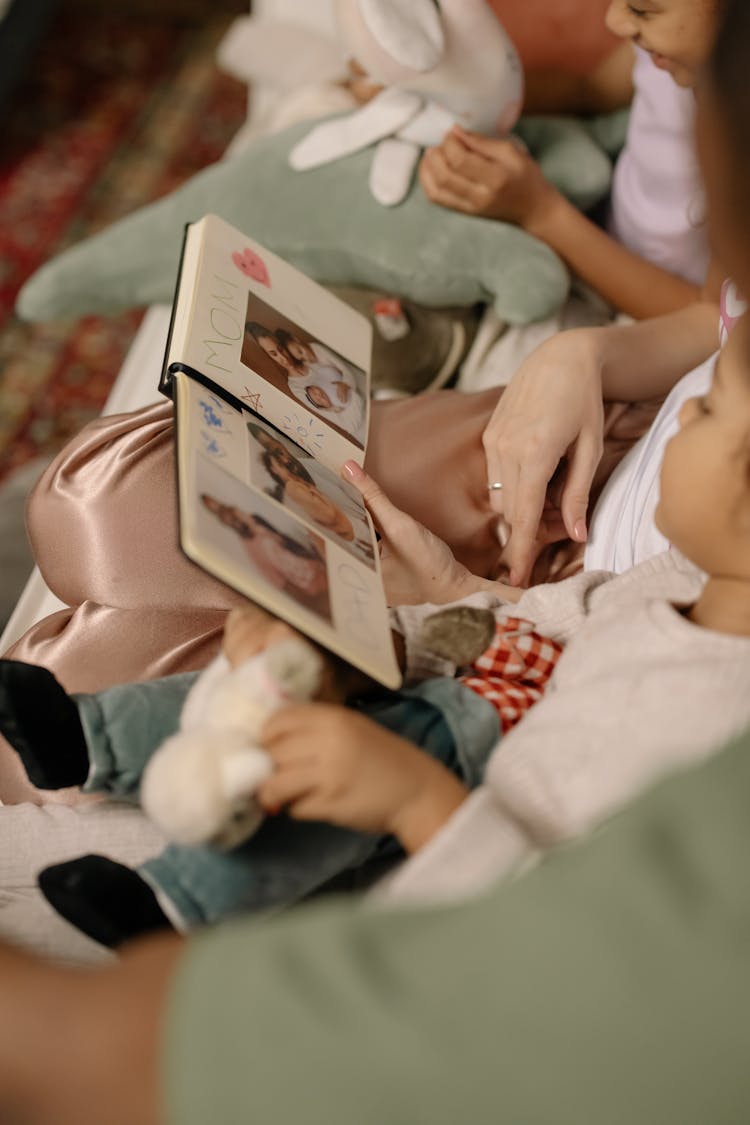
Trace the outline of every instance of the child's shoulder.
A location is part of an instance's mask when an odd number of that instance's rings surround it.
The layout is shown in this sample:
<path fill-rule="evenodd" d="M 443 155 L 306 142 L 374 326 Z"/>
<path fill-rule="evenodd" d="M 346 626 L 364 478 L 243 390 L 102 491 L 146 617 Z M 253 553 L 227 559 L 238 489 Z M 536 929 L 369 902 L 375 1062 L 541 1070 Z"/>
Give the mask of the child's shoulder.
<path fill-rule="evenodd" d="M 596 627 L 628 617 L 649 604 L 660 603 L 681 609 L 696 603 L 707 577 L 694 564 L 674 549 L 669 549 L 618 575 L 613 576 L 593 589 L 587 605 L 586 621 Z"/>
<path fill-rule="evenodd" d="M 592 597 L 592 609 L 599 604 L 627 604 L 655 599 L 662 599 L 676 605 L 690 605 L 699 594 L 705 582 L 705 574 L 675 548 L 671 548 L 648 559 L 623 573 L 614 576 L 597 588 Z"/>
<path fill-rule="evenodd" d="M 670 549 L 619 575 L 604 571 L 586 571 L 557 583 L 550 583 L 529 589 L 513 608 L 513 615 L 533 621 L 541 632 L 564 642 L 572 638 L 579 629 L 591 619 L 619 613 L 650 600 L 663 600 L 679 606 L 692 604 L 701 591 L 705 578 L 701 571 L 677 551 Z"/>

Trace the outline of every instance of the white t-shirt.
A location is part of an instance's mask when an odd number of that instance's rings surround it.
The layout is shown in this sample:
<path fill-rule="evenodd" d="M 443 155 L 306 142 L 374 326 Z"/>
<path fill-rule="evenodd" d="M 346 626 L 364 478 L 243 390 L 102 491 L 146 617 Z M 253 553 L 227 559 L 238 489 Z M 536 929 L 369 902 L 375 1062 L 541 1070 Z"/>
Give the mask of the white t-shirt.
<path fill-rule="evenodd" d="M 342 383 L 350 385 L 340 369 L 329 364 L 315 362 L 306 364 L 303 374 L 294 374 L 289 377 L 288 384 L 296 398 L 308 406 L 313 405 L 313 409 L 321 413 L 325 413 L 325 408 L 317 407 L 310 403 L 306 393 L 309 386 L 317 386 L 323 390 L 333 403 L 339 403 L 336 388 L 337 384 Z"/>
<path fill-rule="evenodd" d="M 288 385 L 295 397 L 318 415 L 335 423 L 363 444 L 366 434 L 366 414 L 365 405 L 359 392 L 355 378 L 347 364 L 334 366 L 330 363 L 314 362 L 306 365 L 305 375 L 289 377 Z M 330 408 L 315 405 L 307 396 L 307 389 L 313 386 L 319 387 L 326 393 L 332 404 Z M 349 388 L 349 395 L 346 403 L 342 403 L 339 397 L 337 387 L 342 383 Z"/>
<path fill-rule="evenodd" d="M 624 246 L 655 264 L 696 284 L 702 284 L 707 273 L 709 253 L 704 220 L 704 199 L 693 138 L 694 96 L 691 90 L 678 87 L 668 73 L 657 68 L 645 52 L 638 48 L 634 72 L 635 95 L 633 100 L 626 144 L 616 164 L 613 182 L 609 231 Z"/>
<path fill-rule="evenodd" d="M 649 430 L 634 446 L 615 469 L 601 494 L 593 513 L 584 558 L 584 570 L 606 570 L 620 573 L 669 548 L 670 544 L 656 527 L 654 517 L 659 497 L 659 479 L 664 450 L 667 442 L 677 432 L 679 411 L 687 399 L 708 393 L 718 352 L 701 365 L 683 377 L 670 392 Z"/>

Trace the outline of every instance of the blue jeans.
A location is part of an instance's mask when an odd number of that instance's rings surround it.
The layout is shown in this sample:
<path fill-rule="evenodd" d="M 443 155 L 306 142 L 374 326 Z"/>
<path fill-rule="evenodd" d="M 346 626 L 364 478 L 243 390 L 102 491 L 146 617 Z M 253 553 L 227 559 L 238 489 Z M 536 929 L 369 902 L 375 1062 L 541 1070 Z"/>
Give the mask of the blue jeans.
<path fill-rule="evenodd" d="M 190 847 L 169 845 L 160 855 L 139 867 L 139 874 L 152 886 L 170 919 L 181 929 L 216 921 L 239 911 L 277 909 L 307 897 L 348 872 L 366 882 L 368 869 L 377 875 L 403 855 L 395 840 L 319 822 L 298 822 L 282 814 L 266 820 L 252 837 L 229 853 L 207 846 Z M 122 685 L 97 694 L 75 696 L 89 751 L 91 769 L 86 791 L 105 791 L 120 799 L 137 800 L 141 772 L 164 738 L 176 731 L 182 704 L 197 674 L 189 673 L 138 684 Z M 415 744 L 473 787 L 480 782 L 488 755 L 501 735 L 496 711 L 485 700 L 452 679 L 435 679 L 399 692 L 382 691 L 350 701 L 350 705 L 384 727 Z"/>

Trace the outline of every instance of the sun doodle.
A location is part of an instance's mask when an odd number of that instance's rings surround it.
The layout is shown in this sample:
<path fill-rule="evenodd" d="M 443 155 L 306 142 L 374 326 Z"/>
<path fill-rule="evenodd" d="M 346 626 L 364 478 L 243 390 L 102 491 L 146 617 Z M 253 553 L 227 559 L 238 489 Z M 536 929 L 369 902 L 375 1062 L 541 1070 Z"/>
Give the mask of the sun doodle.
<path fill-rule="evenodd" d="M 297 443 L 309 449 L 322 450 L 325 434 L 319 429 L 320 421 L 310 414 L 303 416 L 295 413 L 291 415 L 285 415 L 283 421 L 283 430 Z"/>

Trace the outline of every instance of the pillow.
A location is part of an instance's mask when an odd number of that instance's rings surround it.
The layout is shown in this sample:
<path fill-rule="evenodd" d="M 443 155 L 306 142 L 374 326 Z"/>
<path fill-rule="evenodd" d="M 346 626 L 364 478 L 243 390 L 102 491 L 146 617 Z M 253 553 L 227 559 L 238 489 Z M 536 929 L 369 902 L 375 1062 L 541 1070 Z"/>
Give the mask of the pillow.
<path fill-rule="evenodd" d="M 493 304 L 500 318 L 516 325 L 549 316 L 566 298 L 569 282 L 567 269 L 550 249 L 511 224 L 462 215 L 430 204 L 416 182 L 403 204 L 387 210 L 373 200 L 367 187 L 372 155 L 369 149 L 305 172 L 292 172 L 287 163 L 289 151 L 311 129 L 308 121 L 273 135 L 260 137 L 241 153 L 198 174 L 174 193 L 145 207 L 53 259 L 31 277 L 19 294 L 17 310 L 22 319 L 37 320 L 112 312 L 122 308 L 172 300 L 185 224 L 213 211 L 319 282 L 367 286 L 403 296 L 427 306 Z M 576 202 L 587 207 L 607 193 L 612 165 L 596 142 L 572 119 L 535 120 L 521 126 L 544 170 Z"/>

